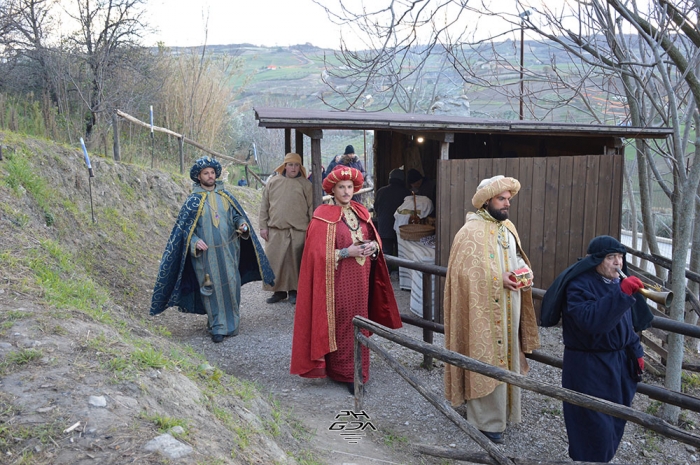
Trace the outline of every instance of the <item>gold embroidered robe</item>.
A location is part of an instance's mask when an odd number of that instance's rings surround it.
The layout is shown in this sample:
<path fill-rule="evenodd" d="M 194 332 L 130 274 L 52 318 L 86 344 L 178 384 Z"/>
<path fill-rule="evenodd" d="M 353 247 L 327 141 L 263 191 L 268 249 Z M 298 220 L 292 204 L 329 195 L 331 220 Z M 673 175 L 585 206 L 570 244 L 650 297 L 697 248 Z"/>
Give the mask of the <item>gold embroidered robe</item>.
<path fill-rule="evenodd" d="M 486 220 L 476 213 L 468 213 L 465 224 L 456 235 L 451 249 L 444 295 L 445 329 L 445 348 L 498 367 L 525 373 L 527 369 L 527 362 L 520 352 L 528 353 L 539 347 L 539 337 L 531 290 L 504 291 L 502 279 L 503 272 L 515 270 L 519 259 L 529 267 L 530 263 L 522 250 L 517 232 L 512 222 L 506 220 L 502 223 L 512 235 L 509 248 L 504 249 L 499 243 L 498 222 Z M 455 406 L 463 404 L 467 400 L 483 397 L 491 393 L 500 382 L 495 379 L 460 369 L 451 365 L 445 365 L 445 397 Z M 514 341 L 502 340 L 501 335 L 508 334 L 512 324 L 510 316 L 519 313 L 519 331 L 512 332 L 521 336 Z M 519 312 L 513 312 L 513 306 L 519 306 Z"/>

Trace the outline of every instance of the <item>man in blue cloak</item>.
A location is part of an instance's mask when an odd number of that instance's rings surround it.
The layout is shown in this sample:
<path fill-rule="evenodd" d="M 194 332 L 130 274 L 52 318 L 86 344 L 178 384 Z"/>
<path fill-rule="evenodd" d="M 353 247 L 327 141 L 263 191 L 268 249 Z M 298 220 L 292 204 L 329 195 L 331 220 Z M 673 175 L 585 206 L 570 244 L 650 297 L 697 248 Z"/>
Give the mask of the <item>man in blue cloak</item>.
<path fill-rule="evenodd" d="M 150 314 L 156 315 L 173 306 L 186 313 L 206 314 L 213 343 L 221 342 L 225 336 L 238 335 L 240 318 L 240 286 L 248 282 L 261 280 L 270 285 L 274 285 L 274 275 L 261 245 L 243 209 L 233 195 L 224 189 L 223 182 L 216 179 L 221 175 L 222 167 L 218 161 L 207 156 L 197 160 L 191 169 L 190 176 L 194 183 L 193 191 L 186 200 L 181 209 L 164 251 L 153 293 Z"/>
<path fill-rule="evenodd" d="M 626 248 L 611 236 L 598 236 L 589 243 L 586 257 L 568 268 L 558 276 L 543 298 L 541 310 L 541 326 L 553 326 L 562 318 L 564 350 L 562 381 L 563 387 L 630 407 L 644 366 L 643 351 L 639 337 L 635 332 L 648 328 L 653 317 L 643 297 L 636 292 L 644 286 L 640 280 L 633 276 L 620 280 L 619 270 L 627 272 L 625 257 Z M 569 444 L 569 455 L 574 461 L 597 462 L 609 462 L 615 455 L 625 428 L 626 420 L 564 402 L 563 408 Z"/>

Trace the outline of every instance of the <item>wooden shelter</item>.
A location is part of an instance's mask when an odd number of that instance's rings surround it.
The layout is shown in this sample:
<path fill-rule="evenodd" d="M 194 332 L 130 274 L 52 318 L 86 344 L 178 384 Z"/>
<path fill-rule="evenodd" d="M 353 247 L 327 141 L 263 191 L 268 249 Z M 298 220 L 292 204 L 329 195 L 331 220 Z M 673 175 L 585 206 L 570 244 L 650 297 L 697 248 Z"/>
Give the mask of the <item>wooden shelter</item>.
<path fill-rule="evenodd" d="M 589 241 L 597 235 L 606 234 L 620 238 L 625 139 L 664 139 L 673 132 L 668 128 L 642 128 L 514 120 L 495 120 L 439 115 L 327 111 L 284 108 L 256 108 L 255 113 L 260 127 L 285 129 L 285 150 L 292 151 L 292 128 L 295 132 L 295 150 L 303 156 L 303 134 L 311 138 L 312 172 L 321 172 L 321 142 L 324 130 L 374 130 L 374 171 L 376 189 L 387 184 L 389 172 L 394 168 L 404 165 L 407 151 L 414 146 L 418 147 L 425 175 L 437 181 L 436 217 L 437 221 L 436 265 L 447 266 L 452 239 L 463 224 L 467 212 L 475 210 L 470 201 L 481 179 L 499 174 L 516 177 L 523 187 L 511 204 L 511 219 L 517 227 L 525 251 L 532 262 L 536 287 L 546 289 L 560 272 L 584 254 Z M 314 176 L 314 202 L 320 204 L 322 180 Z M 442 321 L 442 315 L 436 315 L 436 321 Z M 417 143 L 418 137 L 423 137 L 423 143 Z"/>

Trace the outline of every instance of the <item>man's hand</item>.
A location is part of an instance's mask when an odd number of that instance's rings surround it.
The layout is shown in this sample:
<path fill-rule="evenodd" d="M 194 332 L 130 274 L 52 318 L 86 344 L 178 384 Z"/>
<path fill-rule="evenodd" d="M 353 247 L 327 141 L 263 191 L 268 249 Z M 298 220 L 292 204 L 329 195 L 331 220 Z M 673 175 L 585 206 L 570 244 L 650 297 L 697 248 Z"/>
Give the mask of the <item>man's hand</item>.
<path fill-rule="evenodd" d="M 518 289 L 518 283 L 512 279 L 510 278 L 514 276 L 512 272 L 504 272 L 502 276 L 503 286 L 506 289 L 512 291 L 517 291 Z"/>
<path fill-rule="evenodd" d="M 206 251 L 208 248 L 207 244 L 202 240 L 200 238 L 196 243 L 195 245 L 196 249 L 203 251 Z"/>
<path fill-rule="evenodd" d="M 632 294 L 636 292 L 640 289 L 644 288 L 644 285 L 640 279 L 635 276 L 631 276 L 622 280 L 621 285 L 621 290 L 626 294 L 631 296 Z"/>
<path fill-rule="evenodd" d="M 268 231 L 270 230 L 266 229 L 261 229 L 260 231 L 260 235 L 265 241 L 269 241 Z"/>

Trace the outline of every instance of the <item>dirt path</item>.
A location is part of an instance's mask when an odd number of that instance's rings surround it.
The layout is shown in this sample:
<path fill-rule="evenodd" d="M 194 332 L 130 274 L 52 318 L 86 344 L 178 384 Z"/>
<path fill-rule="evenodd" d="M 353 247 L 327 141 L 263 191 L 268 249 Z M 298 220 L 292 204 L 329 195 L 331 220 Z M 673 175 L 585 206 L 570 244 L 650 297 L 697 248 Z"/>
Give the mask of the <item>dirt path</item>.
<path fill-rule="evenodd" d="M 242 288 L 241 325 L 240 335 L 215 345 L 211 342 L 204 329 L 205 319 L 189 315 L 171 314 L 169 326 L 176 337 L 202 351 L 208 359 L 229 373 L 241 378 L 256 382 L 266 392 L 271 394 L 315 435 L 311 444 L 322 457 L 323 463 L 333 464 L 434 463 L 413 455 L 406 446 L 409 440 L 404 429 L 418 426 L 417 417 L 438 414 L 426 412 L 432 407 L 389 368 L 373 357 L 370 381 L 366 388 L 366 410 L 372 426 L 365 424 L 365 435 L 358 439 L 348 440 L 337 430 L 330 430 L 340 412 L 354 409 L 354 399 L 344 386 L 327 379 L 308 380 L 289 374 L 294 307 L 285 301 L 270 306 L 263 301 L 270 295 L 261 290 L 257 284 L 250 284 Z M 408 306 L 408 293 L 400 291 L 396 296 Z M 387 389 L 394 391 L 391 403 L 379 409 L 378 405 L 386 403 L 389 396 Z M 415 337 L 421 337 L 421 332 L 413 328 L 406 328 Z M 431 377 L 441 379 L 441 370 L 435 370 Z M 403 405 L 415 404 L 405 412 Z M 410 401 L 401 399 L 402 395 L 412 397 Z"/>
<path fill-rule="evenodd" d="M 326 464 L 442 464 L 455 462 L 423 456 L 414 451 L 412 446 L 419 443 L 481 453 L 477 445 L 439 412 L 395 372 L 373 354 L 370 379 L 366 387 L 365 410 L 376 429 L 352 444 L 337 431 L 329 431 L 340 411 L 354 409 L 354 400 L 344 386 L 325 379 L 311 380 L 289 375 L 294 307 L 286 301 L 269 306 L 264 300 L 269 296 L 255 283 L 242 287 L 241 328 L 239 336 L 227 339 L 221 344 L 212 344 L 204 329 L 205 319 L 170 312 L 179 321 L 169 324 L 176 337 L 202 351 L 210 360 L 237 377 L 253 381 L 287 408 L 293 410 L 293 416 L 314 433 L 309 445 L 316 450 L 316 458 Z M 503 452 L 510 457 L 568 461 L 568 447 L 560 401 L 523 391 L 523 423 L 508 426 Z M 665 464 L 683 464 L 697 462 L 700 454 L 693 448 L 649 433 L 629 422 L 614 463 Z M 402 362 L 403 366 L 435 392 L 442 394 L 443 363 L 436 363 L 434 369 L 429 372 L 419 367 L 423 356 L 385 340 L 375 339 Z M 529 376 L 540 381 L 560 385 L 560 371 L 533 361 Z M 540 329 L 545 352 L 561 356 L 561 333 L 558 328 Z M 407 312 L 409 293 L 398 289 L 394 281 L 395 291 L 400 309 Z M 650 399 L 638 394 L 633 406 L 643 412 L 650 406 Z M 399 331 L 418 339 L 422 339 L 422 330 L 407 326 Z M 442 346 L 442 336 L 436 334 L 435 344 Z M 697 422 L 698 415 L 687 414 Z"/>

